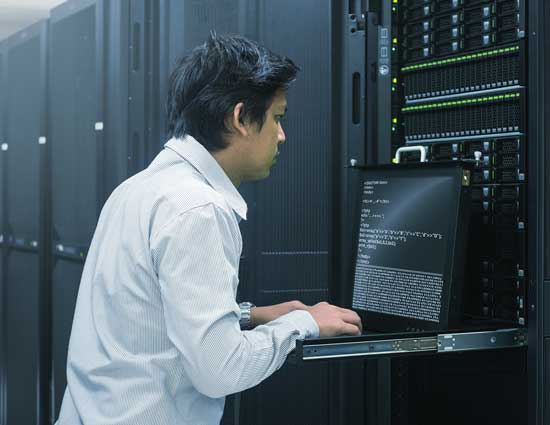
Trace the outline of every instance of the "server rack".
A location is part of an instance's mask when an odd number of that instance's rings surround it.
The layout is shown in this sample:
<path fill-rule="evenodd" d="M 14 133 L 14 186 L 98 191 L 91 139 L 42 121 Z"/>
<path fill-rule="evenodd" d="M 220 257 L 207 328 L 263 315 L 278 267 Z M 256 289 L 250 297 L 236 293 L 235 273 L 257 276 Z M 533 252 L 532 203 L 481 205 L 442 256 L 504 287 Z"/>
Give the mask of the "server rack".
<path fill-rule="evenodd" d="M 129 6 L 129 31 L 130 35 L 129 46 L 130 57 L 129 62 L 129 135 L 128 158 L 129 164 L 128 175 L 134 174 L 145 168 L 162 148 L 161 126 L 160 111 L 164 111 L 163 105 L 159 105 L 160 67 L 160 56 L 158 52 L 160 30 L 160 6 L 158 1 L 152 2 L 140 0 L 131 0 Z"/>
<path fill-rule="evenodd" d="M 101 197 L 98 179 L 102 165 L 99 156 L 101 146 L 98 142 L 97 110 L 102 98 L 102 92 L 98 86 L 98 73 L 102 73 L 102 68 L 95 63 L 101 51 L 98 34 L 102 34 L 101 5 L 90 0 L 67 2 L 53 9 L 50 15 L 50 34 L 49 53 L 50 61 L 48 106 L 50 125 L 49 143 L 51 155 L 50 177 L 51 189 L 45 202 L 51 213 L 50 229 L 51 237 L 50 269 L 46 280 L 51 282 L 52 316 L 52 348 L 50 408 L 50 423 L 57 419 L 66 385 L 66 361 L 69 339 L 80 279 L 86 255 L 97 220 Z"/>
<path fill-rule="evenodd" d="M 544 244 L 545 196 L 547 190 L 544 172 L 545 148 L 545 114 L 544 89 L 546 60 L 541 57 L 542 46 L 548 46 L 544 25 L 549 13 L 542 1 L 419 1 L 397 0 L 382 2 L 352 0 L 342 7 L 343 84 L 344 88 L 342 137 L 345 141 L 341 164 L 340 180 L 349 184 L 351 180 L 345 165 L 388 162 L 400 146 L 423 146 L 430 161 L 478 158 L 478 170 L 474 176 L 474 232 L 470 235 L 471 253 L 466 314 L 486 321 L 487 329 L 479 334 L 452 335 L 456 342 L 454 349 L 460 349 L 462 341 L 469 350 L 477 349 L 481 352 L 464 355 L 419 357 L 412 354 L 445 348 L 449 335 L 435 335 L 435 345 L 417 335 L 412 339 L 386 338 L 362 339 L 344 347 L 337 340 L 321 347 L 306 342 L 296 351 L 300 358 L 330 356 L 378 358 L 383 360 L 340 366 L 344 370 L 334 381 L 343 392 L 342 398 L 334 400 L 335 410 L 343 412 L 334 423 L 414 424 L 435 422 L 546 423 L 544 403 L 550 397 L 544 387 L 547 374 L 545 367 L 548 299 L 543 272 L 547 255 Z M 495 335 L 490 323 L 506 320 L 511 340 L 498 352 L 485 351 L 487 344 L 502 340 L 502 334 Z M 358 397 L 355 390 L 346 392 L 350 373 L 361 374 L 364 381 Z M 352 194 L 344 192 L 341 201 L 343 218 Z M 361 418 L 357 420 L 344 412 L 363 407 Z M 330 289 L 336 300 L 344 298 L 336 285 Z M 344 233 L 338 252 L 345 252 L 348 239 Z M 406 160 L 418 161 L 420 154 L 405 154 Z M 369 103 L 378 106 L 376 114 L 368 114 Z M 468 404 L 469 411 L 456 410 L 457 404 Z M 337 223 L 337 228 L 346 229 L 345 219 Z M 445 398 L 437 397 L 440 391 L 447 391 Z M 390 360 L 383 359 L 400 354 L 404 356 Z"/>
<path fill-rule="evenodd" d="M 527 70 L 528 62 L 526 39 L 528 1 L 412 1 L 392 2 L 392 121 L 392 151 L 401 146 L 423 146 L 428 149 L 431 161 L 463 159 L 478 159 L 478 169 L 473 174 L 473 204 L 472 227 L 469 240 L 469 275 L 465 297 L 464 314 L 470 317 L 504 321 L 523 328 L 528 325 L 529 282 L 530 274 L 527 245 L 528 213 L 527 200 L 530 178 L 527 154 L 532 145 L 526 121 Z M 502 355 L 497 359 L 485 353 L 472 356 L 466 362 L 451 358 L 448 365 L 441 361 L 430 368 L 420 362 L 403 362 L 402 366 L 409 369 L 409 383 L 393 393 L 403 392 L 410 397 L 409 403 L 394 403 L 394 422 L 405 422 L 412 417 L 430 417 L 420 398 L 437 394 L 437 378 L 449 378 L 456 368 L 466 374 L 481 374 L 493 382 L 489 384 L 477 380 L 476 388 L 470 390 L 471 396 L 480 395 L 479 388 L 490 394 L 485 401 L 486 406 L 511 403 L 515 405 L 514 411 L 496 410 L 492 415 L 493 420 L 527 423 L 527 354 L 524 349 Z M 415 398 L 410 393 L 411 381 L 419 377 L 412 368 L 420 367 L 430 376 L 432 389 Z M 492 417 L 485 412 L 455 414 L 454 420 L 477 420 Z M 456 379 L 458 391 L 450 393 L 455 400 L 463 398 L 471 383 Z M 512 392 L 499 390 L 504 384 L 518 389 Z M 441 404 L 444 413 L 452 407 L 448 404 Z M 400 418 L 395 413 L 402 407 L 405 411 Z M 403 378 L 393 376 L 398 387 Z M 484 372 L 476 365 L 484 365 Z"/>
<path fill-rule="evenodd" d="M 99 210 L 115 187 L 127 177 L 130 167 L 129 162 L 129 106 L 131 96 L 129 91 L 130 43 L 130 33 L 129 29 L 130 15 L 130 0 L 123 0 L 116 2 L 98 1 L 102 11 L 103 26 L 98 31 L 101 51 L 97 52 L 97 66 L 101 66 L 101 72 L 97 76 L 99 85 L 102 95 L 102 100 L 98 108 L 98 145 L 101 150 L 99 154 L 102 167 L 98 177 L 98 184 L 100 188 L 100 198 L 97 206 Z"/>
<path fill-rule="evenodd" d="M 528 117 L 528 134 L 531 142 L 528 156 L 530 179 L 528 184 L 530 236 L 528 244 L 529 258 L 528 263 L 531 274 L 529 281 L 529 339 L 530 347 L 528 358 L 530 387 L 529 408 L 529 422 L 536 424 L 548 423 L 549 418 L 550 394 L 548 362 L 549 358 L 550 312 L 550 287 L 548 283 L 549 236 L 548 217 L 550 183 L 546 169 L 546 164 L 549 157 L 547 124 L 548 120 L 548 60 L 544 52 L 548 48 L 550 34 L 546 29 L 550 14 L 547 2 L 536 1 L 528 3 L 529 26 L 527 31 L 529 42 L 528 78 L 529 82 Z"/>
<path fill-rule="evenodd" d="M 195 47 L 203 43 L 207 38 L 210 32 L 224 33 L 243 34 L 243 26 L 242 15 L 252 2 L 244 0 L 238 2 L 225 0 L 219 1 L 203 1 L 191 0 L 187 1 L 165 0 L 158 0 L 158 38 L 152 52 L 158 52 L 158 80 L 155 100 L 158 106 L 156 111 L 158 130 L 157 145 L 152 149 L 159 151 L 167 140 L 166 111 L 165 107 L 167 98 L 169 75 L 173 70 L 179 57 L 190 52 Z M 226 425 L 242 423 L 240 416 L 241 411 L 249 410 L 243 406 L 254 405 L 248 402 L 247 395 L 242 402 L 240 395 L 228 397 L 226 404 L 222 423 Z M 250 271 L 248 266 L 250 246 L 248 232 L 241 226 L 243 234 L 243 250 L 239 273 L 240 280 L 239 295 L 247 299 L 247 290 Z M 246 200 L 250 202 L 249 192 L 242 193 Z"/>
<path fill-rule="evenodd" d="M 331 1 L 297 1 L 257 2 L 257 40 L 268 48 L 292 58 L 302 69 L 288 94 L 289 119 L 283 124 L 288 141 L 280 147 L 282 160 L 272 171 L 270 178 L 255 185 L 255 208 L 249 212 L 254 222 L 254 250 L 251 261 L 254 266 L 253 300 L 263 304 L 271 304 L 290 299 L 299 299 L 310 305 L 327 299 L 330 269 L 331 233 L 331 215 L 333 146 L 330 136 L 332 129 L 332 50 Z M 288 415 L 279 408 L 281 404 L 294 413 L 291 420 L 300 423 L 329 424 L 329 367 L 325 365 L 313 365 L 304 369 L 288 366 L 259 387 L 255 405 L 261 406 L 253 417 L 243 423 L 273 424 L 289 422 Z M 302 383 L 307 383 L 307 391 L 298 391 Z M 288 382 L 295 382 L 294 389 L 290 390 Z"/>
<path fill-rule="evenodd" d="M 52 282 L 53 326 L 52 390 L 50 396 L 52 421 L 57 418 L 66 384 L 66 361 L 69 338 L 80 278 L 91 239 L 103 204 L 111 192 L 121 181 L 144 168 L 152 157 L 157 144 L 158 120 L 157 103 L 153 101 L 158 82 L 158 62 L 155 58 L 153 41 L 158 33 L 158 2 L 133 1 L 107 2 L 99 0 L 70 0 L 51 11 L 51 26 L 49 98 L 52 156 L 51 172 L 52 178 L 51 218 L 52 248 L 50 277 Z"/>
<path fill-rule="evenodd" d="M 5 117 L 4 160 L 6 193 L 4 197 L 4 306 L 4 364 L 6 399 L 4 414 L 7 423 L 29 423 L 46 421 L 48 412 L 47 397 L 49 381 L 49 295 L 46 284 L 40 282 L 46 266 L 45 212 L 39 200 L 47 187 L 45 176 L 48 155 L 44 143 L 47 137 L 46 95 L 48 26 L 46 21 L 42 21 L 6 39 L 7 59 L 5 82 L 7 103 Z"/>
<path fill-rule="evenodd" d="M 285 127 L 289 142 L 282 147 L 284 159 L 267 182 L 245 185 L 240 189 L 249 206 L 249 219 L 241 225 L 245 247 L 240 265 L 239 299 L 250 299 L 259 304 L 268 304 L 296 298 L 311 303 L 326 299 L 328 282 L 331 180 L 325 169 L 330 167 L 332 155 L 330 138 L 331 90 L 331 2 L 252 1 L 242 0 L 238 2 L 193 0 L 184 2 L 160 1 L 161 21 L 161 80 L 160 91 L 163 105 L 168 74 L 177 58 L 205 40 L 210 30 L 241 34 L 256 40 L 277 52 L 287 54 L 304 69 L 289 93 L 289 106 L 294 112 Z M 262 424 L 281 423 L 289 420 L 279 407 L 282 402 L 296 412 L 292 420 L 299 422 L 328 423 L 328 367 L 312 366 L 306 370 L 288 366 L 258 388 L 244 393 L 241 400 L 229 401 L 223 424 L 232 422 Z M 304 397 L 286 383 L 290 382 L 309 382 L 310 391 Z M 240 417 L 235 418 L 232 409 L 240 404 Z M 283 385 L 285 392 L 278 391 Z"/>
<path fill-rule="evenodd" d="M 0 305 L 4 306 L 4 293 L 5 289 L 4 264 L 5 253 L 4 236 L 4 223 L 5 217 L 3 205 L 5 205 L 5 174 L 6 170 L 4 150 L 2 148 L 6 136 L 5 131 L 5 115 L 7 111 L 7 103 L 4 94 L 0 100 L 0 196 L 2 207 L 0 207 L 0 282 Z M 5 422 L 6 400 L 6 372 L 4 367 L 5 361 L 5 330 L 4 326 L 5 320 L 4 308 L 0 313 L 0 421 Z M 6 68 L 7 60 L 6 56 L 7 52 L 6 45 L 4 41 L 0 43 L 0 93 L 6 93 Z"/>

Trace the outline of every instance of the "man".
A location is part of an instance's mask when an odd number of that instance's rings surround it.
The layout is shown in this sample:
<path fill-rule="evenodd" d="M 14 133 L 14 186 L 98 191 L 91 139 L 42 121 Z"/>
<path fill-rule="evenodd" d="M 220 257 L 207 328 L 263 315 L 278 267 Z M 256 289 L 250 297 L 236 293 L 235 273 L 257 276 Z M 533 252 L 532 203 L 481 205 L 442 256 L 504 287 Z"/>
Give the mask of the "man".
<path fill-rule="evenodd" d="M 242 182 L 266 178 L 276 161 L 279 147 L 286 139 L 280 122 L 286 111 L 286 89 L 297 73 L 297 67 L 289 59 L 281 57 L 242 37 L 211 35 L 208 41 L 179 62 L 171 78 L 168 105 L 168 121 L 172 138 L 147 169 L 120 185 L 106 203 L 99 219 L 81 281 L 69 348 L 67 372 L 68 383 L 58 424 L 62 425 L 87 424 L 171 424 L 206 425 L 218 424 L 223 412 L 225 396 L 255 386 L 279 368 L 299 338 L 360 333 L 362 323 L 354 312 L 324 303 L 309 307 L 297 301 L 264 307 L 243 306 L 244 315 L 235 300 L 242 243 L 238 222 L 246 217 L 247 205 L 236 189 Z M 242 331 L 239 322 L 243 317 L 249 321 L 250 330 Z"/>

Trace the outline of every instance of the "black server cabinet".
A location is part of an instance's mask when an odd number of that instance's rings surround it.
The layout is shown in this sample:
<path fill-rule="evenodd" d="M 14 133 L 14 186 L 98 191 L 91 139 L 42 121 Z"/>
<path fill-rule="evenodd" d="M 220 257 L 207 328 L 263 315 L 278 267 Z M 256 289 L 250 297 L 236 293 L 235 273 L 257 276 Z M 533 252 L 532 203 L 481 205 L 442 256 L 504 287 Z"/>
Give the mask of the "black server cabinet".
<path fill-rule="evenodd" d="M 160 111 L 164 111 L 164 105 L 159 105 L 159 81 L 160 55 L 158 50 L 160 33 L 160 5 L 158 1 L 133 0 L 129 2 L 129 53 L 128 61 L 129 95 L 128 108 L 129 112 L 128 157 L 128 176 L 145 169 L 163 147 L 163 138 L 161 134 Z"/>
<path fill-rule="evenodd" d="M 85 1 L 69 1 L 51 11 L 49 55 L 50 59 L 49 86 L 49 143 L 51 151 L 51 235 L 52 253 L 51 257 L 52 311 L 52 359 L 51 416 L 57 419 L 66 385 L 66 360 L 69 339 L 81 274 L 87 250 L 95 227 L 102 195 L 99 182 L 102 164 L 99 157 L 101 140 L 97 134 L 102 130 L 98 114 L 102 93 L 98 86 L 103 71 L 98 59 L 102 52 L 98 33 L 103 34 L 102 5 L 91 0 Z"/>
<path fill-rule="evenodd" d="M 128 147 L 129 141 L 129 104 L 131 100 L 129 90 L 129 59 L 130 53 L 129 8 L 130 0 L 123 0 L 115 2 L 98 1 L 97 5 L 102 9 L 100 15 L 104 23 L 98 31 L 98 46 L 102 50 L 97 52 L 97 62 L 103 73 L 97 76 L 100 85 L 99 89 L 102 97 L 98 110 L 98 143 L 100 147 L 100 161 L 103 167 L 99 171 L 102 196 L 99 200 L 98 208 L 102 206 L 114 188 L 128 177 L 130 167 Z"/>
<path fill-rule="evenodd" d="M 103 23 L 98 30 L 98 47 L 96 63 L 102 72 L 98 77 L 102 99 L 98 111 L 99 136 L 101 169 L 99 182 L 103 194 L 99 206 L 101 207 L 114 188 L 128 177 L 145 168 L 159 150 L 160 116 L 158 89 L 159 55 L 157 42 L 159 35 L 159 1 L 123 0 L 115 2 L 96 0 L 97 7 L 101 9 L 100 15 Z"/>
<path fill-rule="evenodd" d="M 527 33 L 529 44 L 528 76 L 529 82 L 528 98 L 529 166 L 529 223 L 531 230 L 528 247 L 529 257 L 528 265 L 531 272 L 529 294 L 529 397 L 529 424 L 547 424 L 550 420 L 550 327 L 550 286 L 549 271 L 550 235 L 549 231 L 550 185 L 547 162 L 549 158 L 548 91 L 550 87 L 548 55 L 546 53 L 550 45 L 550 34 L 547 29 L 550 16 L 549 2 L 539 1 L 528 1 L 529 13 L 529 27 Z"/>
<path fill-rule="evenodd" d="M 333 152 L 338 143 L 332 136 L 333 94 L 333 77 L 331 1 L 257 1 L 257 40 L 271 50 L 289 57 L 302 69 L 287 95 L 289 114 L 283 125 L 287 140 L 280 148 L 281 158 L 268 179 L 254 185 L 254 205 L 250 211 L 254 240 L 251 260 L 254 270 L 250 288 L 254 301 L 267 305 L 297 298 L 310 306 L 327 298 L 330 272 L 333 175 L 331 171 L 334 164 Z M 244 418 L 244 423 L 275 424 L 289 422 L 327 424 L 329 411 L 328 365 L 317 365 L 305 368 L 297 368 L 289 365 L 260 385 L 255 395 L 255 405 L 259 407 L 253 416 Z M 281 405 L 287 406 L 285 410 L 280 409 Z M 287 416 L 292 411 L 292 420 Z"/>
<path fill-rule="evenodd" d="M 469 353 L 426 356 L 370 354 L 377 344 L 365 341 L 364 357 L 382 360 L 341 364 L 333 382 L 341 387 L 342 395 L 331 400 L 332 410 L 341 412 L 332 423 L 361 424 L 482 423 L 517 423 L 542 424 L 548 422 L 548 350 L 549 302 L 547 278 L 546 180 L 546 60 L 543 54 L 549 39 L 545 29 L 549 8 L 542 1 L 404 0 L 373 2 L 351 0 L 341 5 L 342 86 L 342 166 L 366 163 L 388 163 L 398 147 L 423 147 L 430 161 L 472 159 L 481 153 L 474 179 L 474 230 L 470 237 L 471 251 L 466 317 L 484 320 L 489 330 L 491 323 L 504 322 L 513 336 L 512 343 L 494 351 L 486 351 L 502 334 L 484 340 L 483 333 L 476 335 L 486 342 L 467 346 Z M 345 252 L 346 209 L 353 194 L 347 192 L 345 183 L 340 201 L 342 211 L 335 227 L 342 229 L 341 252 Z M 297 352 L 306 361 L 328 348 L 331 355 L 339 352 L 336 348 L 304 343 Z M 434 353 L 444 352 L 445 338 L 456 337 L 459 352 L 462 334 L 437 335 Z M 418 152 L 404 154 L 404 161 L 419 161 Z M 345 169 L 339 175 L 340 183 L 352 181 Z M 341 296 L 338 286 L 330 288 L 335 300 Z M 337 255 L 336 267 L 347 280 Z"/>
<path fill-rule="evenodd" d="M 156 96 L 158 133 L 156 150 L 160 150 L 167 139 L 167 130 L 165 108 L 168 89 L 168 79 L 178 60 L 181 56 L 190 53 L 193 48 L 205 42 L 211 30 L 221 33 L 241 34 L 254 38 L 256 33 L 246 32 L 247 24 L 255 20 L 247 20 L 251 11 L 255 9 L 253 2 L 246 0 L 233 1 L 225 0 L 188 0 L 184 1 L 168 0 L 160 0 L 158 8 L 159 27 L 158 32 L 158 80 Z M 239 294 L 242 299 L 250 299 L 248 287 L 252 271 L 248 265 L 251 251 L 251 235 L 245 228 L 250 225 L 250 217 L 248 221 L 241 229 L 243 234 L 243 250 L 239 272 L 240 276 Z M 243 423 L 241 417 L 251 411 L 252 404 L 245 395 L 241 402 L 241 395 L 228 397 L 222 421 L 224 425 Z M 252 192 L 251 188 L 246 188 L 241 192 L 250 206 Z"/>
<path fill-rule="evenodd" d="M 95 0 L 69 0 L 51 11 L 51 24 L 49 98 L 51 145 L 51 221 L 52 243 L 51 268 L 53 314 L 52 347 L 52 417 L 57 418 L 66 385 L 66 367 L 68 344 L 82 270 L 100 211 L 105 201 L 115 187 L 128 177 L 144 168 L 154 154 L 152 146 L 157 146 L 158 120 L 157 85 L 158 54 L 151 47 L 158 34 L 158 2 L 126 0 L 114 2 Z"/>
<path fill-rule="evenodd" d="M 96 0 L 102 25 L 98 27 L 97 38 L 96 66 L 102 71 L 97 76 L 101 99 L 98 109 L 97 136 L 100 149 L 99 158 L 101 165 L 99 182 L 101 195 L 98 206 L 99 210 L 114 189 L 129 176 L 144 168 L 154 149 L 150 137 L 156 131 L 155 117 L 148 116 L 158 109 L 153 92 L 157 84 L 154 80 L 156 63 L 155 51 L 151 49 L 151 41 L 158 34 L 156 18 L 157 2 L 125 0 L 115 2 Z"/>
<path fill-rule="evenodd" d="M 7 108 L 5 122 L 4 156 L 6 193 L 3 206 L 5 215 L 4 302 L 2 308 L 4 316 L 4 349 L 5 387 L 7 394 L 4 414 L 6 423 L 44 423 L 48 420 L 49 350 L 49 297 L 48 282 L 43 279 L 46 261 L 47 243 L 44 237 L 46 213 L 42 206 L 41 198 L 47 189 L 46 160 L 47 129 L 46 125 L 47 21 L 42 21 L 8 38 L 6 42 L 6 88 Z"/>
<path fill-rule="evenodd" d="M 308 303 L 314 303 L 327 298 L 329 263 L 329 245 L 331 178 L 326 172 L 332 165 L 332 151 L 330 117 L 332 105 L 331 88 L 331 1 L 216 1 L 192 0 L 184 1 L 160 1 L 160 106 L 164 105 L 167 88 L 166 84 L 168 76 L 178 58 L 206 40 L 210 31 L 241 34 L 256 40 L 274 51 L 291 57 L 302 69 L 288 96 L 290 115 L 284 126 L 288 142 L 281 147 L 281 160 L 265 183 L 244 184 L 240 189 L 249 206 L 249 219 L 241 225 L 244 243 L 240 267 L 239 298 L 251 300 L 259 304 L 269 304 L 299 298 Z M 313 366 L 307 370 L 288 366 L 257 388 L 246 392 L 240 398 L 228 400 L 223 423 L 262 424 L 288 423 L 287 412 L 292 410 L 295 423 L 326 423 L 328 402 L 327 387 L 328 371 L 325 366 Z M 307 394 L 299 390 L 302 382 L 309 382 Z M 286 413 L 280 409 L 281 404 L 287 406 Z M 160 129 L 165 126 L 161 114 Z"/>
<path fill-rule="evenodd" d="M 6 138 L 5 129 L 5 115 L 7 111 L 7 100 L 5 95 L 6 91 L 6 83 L 7 43 L 3 41 L 0 44 L 0 92 L 2 95 L 0 98 L 0 203 L 0 275 L 0 306 L 4 305 L 4 262 L 5 253 L 4 236 L 4 222 L 5 216 L 4 212 L 5 198 L 5 173 L 6 167 L 2 147 Z M 2 308 L 0 315 L 0 421 L 5 422 L 6 389 L 5 366 L 5 352 L 4 309 Z"/>

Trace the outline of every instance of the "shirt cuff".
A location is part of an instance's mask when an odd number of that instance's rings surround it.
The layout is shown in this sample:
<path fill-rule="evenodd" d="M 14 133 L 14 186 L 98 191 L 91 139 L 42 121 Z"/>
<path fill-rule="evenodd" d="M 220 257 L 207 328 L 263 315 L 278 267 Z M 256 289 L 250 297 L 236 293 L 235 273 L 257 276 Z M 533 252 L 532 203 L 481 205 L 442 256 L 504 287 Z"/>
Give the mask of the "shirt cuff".
<path fill-rule="evenodd" d="M 319 337 L 319 328 L 316 322 L 308 311 L 304 310 L 295 310 L 282 316 L 277 320 L 288 321 L 298 330 L 300 335 L 300 339 L 311 339 Z"/>

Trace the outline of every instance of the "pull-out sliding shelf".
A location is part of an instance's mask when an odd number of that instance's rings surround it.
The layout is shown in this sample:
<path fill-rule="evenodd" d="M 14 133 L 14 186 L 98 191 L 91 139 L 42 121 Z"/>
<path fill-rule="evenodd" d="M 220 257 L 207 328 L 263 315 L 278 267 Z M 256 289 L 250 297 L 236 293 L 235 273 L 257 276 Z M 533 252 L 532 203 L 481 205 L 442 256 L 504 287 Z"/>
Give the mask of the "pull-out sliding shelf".
<path fill-rule="evenodd" d="M 310 340 L 298 341 L 292 360 L 299 361 L 306 361 L 371 357 L 378 357 L 404 355 L 448 353 L 452 352 L 511 348 L 527 346 L 527 340 L 526 329 L 520 328 L 431 333 L 384 334 L 380 333 L 367 334 L 357 337 L 322 338 Z"/>

